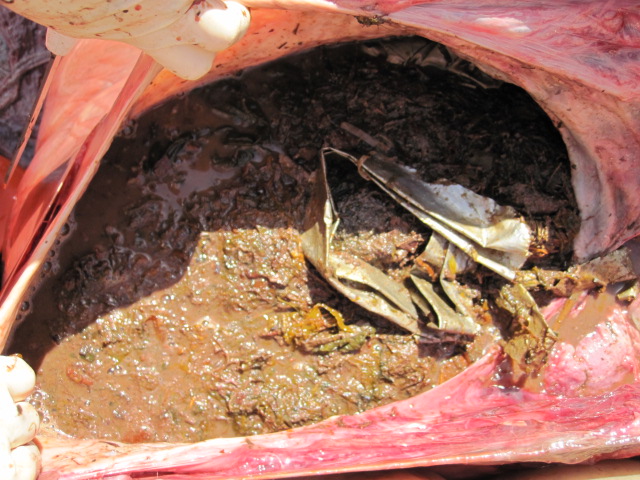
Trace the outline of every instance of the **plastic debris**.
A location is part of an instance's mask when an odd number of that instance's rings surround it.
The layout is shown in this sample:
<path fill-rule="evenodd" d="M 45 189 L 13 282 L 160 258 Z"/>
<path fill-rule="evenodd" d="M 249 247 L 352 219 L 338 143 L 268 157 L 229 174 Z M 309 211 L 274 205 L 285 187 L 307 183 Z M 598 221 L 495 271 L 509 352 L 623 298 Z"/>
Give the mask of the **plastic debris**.
<path fill-rule="evenodd" d="M 348 253 L 335 251 L 332 247 L 332 240 L 339 223 L 326 180 L 326 166 L 323 154 L 321 161 L 321 168 L 315 179 L 314 190 L 309 204 L 302 241 L 302 248 L 305 256 L 329 284 L 352 301 L 366 309 L 379 315 L 415 334 L 420 334 L 418 315 L 408 290 L 403 286 L 389 277 L 379 269 Z"/>
<path fill-rule="evenodd" d="M 324 152 L 332 152 L 347 158 L 357 166 L 364 177 L 370 179 L 401 205 L 416 216 L 419 220 L 454 244 L 474 260 L 510 280 L 515 280 L 517 270 L 522 267 L 528 255 L 531 238 L 531 231 L 525 222 L 517 216 L 515 210 L 510 207 L 501 206 L 491 199 L 479 195 L 460 185 L 429 184 L 416 178 L 415 172 L 408 168 L 378 156 L 364 157 L 359 160 L 347 153 L 329 148 Z"/>

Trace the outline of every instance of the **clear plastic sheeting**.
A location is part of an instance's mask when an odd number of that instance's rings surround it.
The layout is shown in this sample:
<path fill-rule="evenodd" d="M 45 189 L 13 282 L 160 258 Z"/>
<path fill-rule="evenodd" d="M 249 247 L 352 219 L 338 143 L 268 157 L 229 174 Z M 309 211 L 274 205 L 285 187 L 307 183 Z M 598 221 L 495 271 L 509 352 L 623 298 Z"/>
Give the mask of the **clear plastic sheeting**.
<path fill-rule="evenodd" d="M 427 318 L 434 314 L 438 321 L 426 326 L 450 333 L 464 335 L 475 335 L 480 329 L 472 314 L 473 292 L 456 281 L 456 274 L 472 268 L 475 263 L 457 247 L 449 242 L 436 231 L 413 267 L 415 274 L 408 275 L 402 282 L 396 281 L 379 269 L 349 253 L 333 248 L 332 241 L 339 226 L 339 221 L 327 183 L 325 153 L 338 153 L 342 156 L 353 159 L 350 155 L 331 149 L 326 149 L 321 154 L 320 166 L 315 178 L 312 197 L 307 210 L 305 230 L 302 236 L 302 246 L 305 257 L 321 274 L 329 284 L 352 301 L 371 312 L 380 315 L 410 332 L 425 337 L 425 332 L 416 305 Z M 437 280 L 454 308 L 435 291 L 433 285 Z M 415 187 L 416 194 L 420 196 L 419 185 Z M 425 268 L 431 278 L 425 280 Z M 447 220 L 442 212 L 439 217 Z"/>
<path fill-rule="evenodd" d="M 334 149 L 326 150 L 341 155 L 350 160 L 368 177 L 390 196 L 429 227 L 457 246 L 474 260 L 510 280 L 516 279 L 516 272 L 526 261 L 531 240 L 531 231 L 524 221 L 518 217 L 512 208 L 501 206 L 491 199 L 479 195 L 460 185 L 429 184 L 418 179 L 413 171 L 407 167 L 376 156 L 367 157 L 359 160 L 352 156 Z"/>
<path fill-rule="evenodd" d="M 449 332 L 467 334 L 474 334 L 478 332 L 479 326 L 475 324 L 472 318 L 459 313 L 454 310 L 435 292 L 431 283 L 425 280 L 415 276 L 411 276 L 412 281 L 416 286 L 422 296 L 426 299 L 438 318 L 439 322 L 439 328 Z"/>
<path fill-rule="evenodd" d="M 409 291 L 380 270 L 358 258 L 345 252 L 337 252 L 332 249 L 332 239 L 338 227 L 339 223 L 331 198 L 326 178 L 326 164 L 322 156 L 320 169 L 316 175 L 314 192 L 308 208 L 305 231 L 302 235 L 302 247 L 305 256 L 322 275 L 329 284 L 352 301 L 366 309 L 383 317 L 415 334 L 420 334 L 417 312 L 412 302 Z"/>
<path fill-rule="evenodd" d="M 471 262 L 469 258 L 456 247 L 450 244 L 441 236 L 437 233 L 433 233 L 424 251 L 417 259 L 411 279 L 421 295 L 413 294 L 414 302 L 426 313 L 432 310 L 439 319 L 438 328 L 447 332 L 472 335 L 479 332 L 480 326 L 474 321 L 473 304 L 479 293 L 466 286 L 462 286 L 456 279 L 456 275 L 467 270 Z M 439 280 L 440 285 L 451 302 L 455 307 L 455 311 L 434 290 L 431 282 Z M 422 296 L 428 302 L 430 309 L 422 300 Z"/>

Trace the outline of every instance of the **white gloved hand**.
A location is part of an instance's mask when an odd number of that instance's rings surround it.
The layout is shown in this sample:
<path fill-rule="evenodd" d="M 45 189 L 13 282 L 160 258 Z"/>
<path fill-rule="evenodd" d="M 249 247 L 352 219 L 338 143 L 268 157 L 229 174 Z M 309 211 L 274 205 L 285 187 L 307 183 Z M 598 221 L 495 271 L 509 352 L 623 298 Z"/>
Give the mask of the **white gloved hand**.
<path fill-rule="evenodd" d="M 28 403 L 23 401 L 31 392 L 35 385 L 35 375 L 33 371 L 25 361 L 18 357 L 12 356 L 0 356 L 0 478 L 10 480 L 35 480 L 40 471 L 40 452 L 37 446 L 32 442 L 37 432 L 40 421 L 37 411 Z"/>
<path fill-rule="evenodd" d="M 95 38 L 121 41 L 138 47 L 154 58 L 160 64 L 177 75 L 187 79 L 196 79 L 209 72 L 216 53 L 230 46 L 241 38 L 249 27 L 250 15 L 247 8 L 233 1 L 209 0 L 14 0 L 4 4 L 17 13 L 48 27 L 47 46 L 55 54 L 66 55 L 79 38 Z"/>

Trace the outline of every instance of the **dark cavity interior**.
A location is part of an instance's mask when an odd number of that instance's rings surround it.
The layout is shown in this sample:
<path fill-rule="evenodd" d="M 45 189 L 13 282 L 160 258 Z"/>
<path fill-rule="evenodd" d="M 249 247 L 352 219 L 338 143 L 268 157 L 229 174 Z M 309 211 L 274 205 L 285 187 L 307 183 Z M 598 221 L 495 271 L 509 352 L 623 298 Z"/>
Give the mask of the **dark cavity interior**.
<path fill-rule="evenodd" d="M 413 38 L 326 47 L 243 72 L 170 101 L 124 126 L 43 269 L 41 282 L 9 351 L 21 353 L 38 372 L 38 390 L 30 399 L 42 411 L 47 428 L 75 436 L 128 441 L 196 441 L 212 437 L 258 434 L 316 422 L 332 415 L 353 413 L 417 394 L 454 376 L 481 355 L 483 349 L 501 335 L 496 306 L 488 301 L 502 281 L 481 268 L 467 282 L 480 293 L 475 304 L 487 311 L 483 332 L 474 338 L 435 331 L 427 344 L 339 296 L 303 258 L 299 235 L 309 193 L 309 178 L 318 168 L 319 149 L 328 145 L 359 156 L 376 150 L 414 168 L 424 181 L 459 183 L 520 211 L 540 234 L 530 262 L 564 268 L 577 222 L 566 149 L 552 123 L 523 90 L 494 81 L 437 44 Z M 429 239 L 430 231 L 361 176 L 350 162 L 331 157 L 328 165 L 330 186 L 342 221 L 337 240 L 341 247 L 397 277 L 408 268 Z M 344 329 L 325 305 L 340 313 L 350 328 Z"/>

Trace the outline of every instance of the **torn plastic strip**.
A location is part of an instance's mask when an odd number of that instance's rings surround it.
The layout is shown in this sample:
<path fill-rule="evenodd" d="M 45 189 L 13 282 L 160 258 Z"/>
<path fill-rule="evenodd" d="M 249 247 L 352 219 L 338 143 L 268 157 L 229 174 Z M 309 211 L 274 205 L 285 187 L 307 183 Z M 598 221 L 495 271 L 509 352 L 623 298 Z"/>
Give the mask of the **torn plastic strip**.
<path fill-rule="evenodd" d="M 495 300 L 498 306 L 511 314 L 512 318 L 512 337 L 505 342 L 504 351 L 513 361 L 514 373 L 521 373 L 526 377 L 534 377 L 541 371 L 541 367 L 546 363 L 547 357 L 558 335 L 548 326 L 534 299 L 524 286 L 516 283 L 504 285 L 500 291 L 500 296 Z"/>
<path fill-rule="evenodd" d="M 431 283 L 412 274 L 410 277 L 420 293 L 426 300 L 439 320 L 438 329 L 452 333 L 475 335 L 478 331 L 478 325 L 469 318 L 452 309 L 435 291 Z M 423 302 L 417 302 L 420 307 L 424 308 Z"/>
<path fill-rule="evenodd" d="M 323 152 L 335 153 L 348 159 L 357 165 L 362 175 L 372 180 L 385 192 L 429 227 L 457 246 L 474 260 L 511 281 L 515 280 L 517 271 L 524 263 L 527 257 L 531 240 L 531 232 L 525 222 L 515 216 L 513 209 L 501 206 L 489 198 L 483 197 L 459 185 L 440 185 L 428 184 L 416 178 L 414 173 L 407 168 L 376 157 L 368 157 L 361 161 L 349 154 L 333 148 L 326 148 Z"/>
<path fill-rule="evenodd" d="M 414 302 L 426 314 L 433 312 L 439 320 L 438 325 L 432 327 L 452 333 L 473 335 L 479 332 L 480 327 L 474 320 L 474 315 L 472 311 L 472 297 L 468 295 L 464 288 L 455 281 L 457 273 L 464 271 L 468 268 L 470 259 L 440 235 L 434 231 L 423 253 L 416 259 L 415 266 L 411 278 L 418 291 L 413 293 L 412 297 Z M 435 291 L 431 285 L 438 279 L 444 292 L 455 307 L 454 311 Z M 425 280 L 419 276 L 426 274 L 431 281 Z"/>
<path fill-rule="evenodd" d="M 440 235 L 438 233 L 434 232 L 431 236 L 424 250 L 414 261 L 414 271 L 419 271 L 423 274 L 427 275 L 433 283 L 440 275 L 443 268 L 446 256 L 448 242 Z"/>
<path fill-rule="evenodd" d="M 414 334 L 420 335 L 421 331 L 417 312 L 407 289 L 378 269 L 358 258 L 345 252 L 332 252 L 331 242 L 339 223 L 326 178 L 326 164 L 322 153 L 320 172 L 316 173 L 314 189 L 307 211 L 304 232 L 301 237 L 303 252 L 308 261 L 312 264 L 331 286 L 355 303 L 370 311 L 379 315 Z"/>
<path fill-rule="evenodd" d="M 462 272 L 468 268 L 469 258 L 465 256 L 455 245 L 449 244 L 446 253 L 443 268 L 440 274 L 440 283 L 445 293 L 455 306 L 461 322 L 465 327 L 464 333 L 475 334 L 479 333 L 480 327 L 474 320 L 474 315 L 471 308 L 473 299 L 469 294 L 470 289 L 462 286 L 456 281 L 456 274 Z"/>

